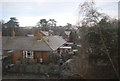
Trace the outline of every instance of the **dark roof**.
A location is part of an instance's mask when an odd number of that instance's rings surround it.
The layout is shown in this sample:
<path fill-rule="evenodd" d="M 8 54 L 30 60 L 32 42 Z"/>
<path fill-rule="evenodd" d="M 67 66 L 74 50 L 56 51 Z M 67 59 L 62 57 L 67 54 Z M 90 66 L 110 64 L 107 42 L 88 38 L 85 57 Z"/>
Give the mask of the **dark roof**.
<path fill-rule="evenodd" d="M 66 42 L 63 38 L 62 40 L 62 37 L 58 36 L 52 36 L 44 37 L 40 40 L 36 40 L 38 39 L 35 37 L 18 37 L 20 36 L 16 37 L 12 38 L 13 37 L 5 37 L 5 35 L 2 39 L 2 46 L 3 50 L 29 50 L 44 51 L 52 51 L 57 49 Z"/>

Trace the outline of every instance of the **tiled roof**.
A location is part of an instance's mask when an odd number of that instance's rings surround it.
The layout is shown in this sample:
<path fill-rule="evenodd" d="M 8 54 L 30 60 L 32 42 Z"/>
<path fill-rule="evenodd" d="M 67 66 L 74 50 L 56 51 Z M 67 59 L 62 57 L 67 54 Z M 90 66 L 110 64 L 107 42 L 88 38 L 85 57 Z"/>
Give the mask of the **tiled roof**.
<path fill-rule="evenodd" d="M 2 46 L 3 50 L 29 50 L 44 51 L 52 51 L 57 49 L 66 42 L 63 38 L 62 40 L 62 37 L 58 36 L 49 36 L 43 37 L 40 41 L 39 39 L 38 41 L 36 37 L 19 37 L 19 36 L 14 38 L 10 37 L 3 37 L 2 40 Z"/>
<path fill-rule="evenodd" d="M 43 38 L 48 45 L 49 45 L 51 49 L 55 50 L 61 46 L 65 43 L 67 42 L 60 36 L 47 36 L 49 37 L 45 37 Z"/>

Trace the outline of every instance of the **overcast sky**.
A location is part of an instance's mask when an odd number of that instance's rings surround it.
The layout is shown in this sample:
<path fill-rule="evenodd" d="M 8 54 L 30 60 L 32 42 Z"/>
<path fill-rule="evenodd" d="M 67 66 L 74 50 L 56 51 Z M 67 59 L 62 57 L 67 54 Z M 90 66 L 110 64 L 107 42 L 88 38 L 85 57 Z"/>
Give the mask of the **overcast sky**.
<path fill-rule="evenodd" d="M 83 2 L 87 0 L 2 0 L 0 2 L 0 18 L 6 21 L 4 22 L 7 22 L 8 21 L 10 17 L 17 17 L 18 21 L 21 27 L 22 26 L 35 26 L 37 22 L 41 19 L 55 19 L 57 21 L 57 25 L 66 25 L 66 23 L 70 23 L 74 25 L 75 25 L 78 18 L 78 10 L 79 12 L 78 5 Z M 120 0 L 94 0 L 96 3 L 96 7 L 97 7 L 99 11 L 103 12 L 114 18 L 117 18 L 118 16 L 118 1 Z M 89 1 L 91 0 L 88 0 Z"/>

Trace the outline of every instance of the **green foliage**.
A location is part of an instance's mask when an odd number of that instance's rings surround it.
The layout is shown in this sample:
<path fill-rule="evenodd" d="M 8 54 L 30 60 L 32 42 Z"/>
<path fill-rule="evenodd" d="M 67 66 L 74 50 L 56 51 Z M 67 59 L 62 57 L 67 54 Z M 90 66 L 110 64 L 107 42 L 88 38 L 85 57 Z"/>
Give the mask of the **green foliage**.
<path fill-rule="evenodd" d="M 5 70 L 4 72 L 13 73 L 22 74 L 20 73 L 25 74 L 32 74 L 30 73 L 35 74 L 43 74 L 44 76 L 45 73 L 50 74 L 59 74 L 60 73 L 59 70 L 59 66 L 57 65 L 52 64 L 52 63 L 48 65 L 40 64 L 29 64 L 25 63 L 27 64 L 15 64 L 15 66 L 9 69 L 9 72 Z"/>
<path fill-rule="evenodd" d="M 115 20 L 110 21 L 107 19 L 101 19 L 101 21 L 95 26 L 88 28 L 85 29 L 87 30 L 86 33 L 81 40 L 85 40 L 83 42 L 83 48 L 86 44 L 88 45 L 84 48 L 87 50 L 83 50 L 90 54 L 93 54 L 89 56 L 91 57 L 89 58 L 94 59 L 99 59 L 100 62 L 102 59 L 105 63 L 105 61 L 109 61 L 108 56 L 107 57 L 107 52 L 108 50 L 108 52 L 114 63 L 117 69 L 117 59 L 116 57 L 118 56 L 117 52 L 118 48 L 117 43 L 118 45 L 118 41 L 117 28 L 118 28 L 116 24 L 117 24 L 117 21 Z M 106 46 L 107 50 L 104 47 L 104 45 Z M 111 62 L 107 62 L 109 63 Z"/>
<path fill-rule="evenodd" d="M 5 36 L 12 36 L 12 32 L 15 31 L 16 35 L 20 32 L 18 32 L 19 27 L 18 29 L 19 25 L 19 23 L 18 25 L 19 21 L 18 23 L 16 17 L 11 17 L 9 21 L 8 22 L 3 24 L 2 27 L 2 35 Z"/>
<path fill-rule="evenodd" d="M 54 20 L 56 19 L 49 19 L 48 23 L 51 28 L 52 26 L 52 28 L 56 26 L 57 21 Z"/>
<path fill-rule="evenodd" d="M 111 19 L 110 17 L 103 13 L 98 12 L 97 8 L 95 8 L 95 3 L 93 2 L 85 2 L 78 7 L 80 7 L 80 11 L 84 11 L 79 13 L 83 15 L 84 15 L 82 22 L 81 21 L 82 27 L 80 29 L 81 37 L 81 41 L 80 39 L 82 46 L 81 50 L 82 48 L 83 50 L 81 51 L 83 51 L 88 54 L 92 54 L 92 55 L 97 57 L 100 58 L 102 57 L 101 54 L 106 55 L 106 56 L 103 56 L 108 58 L 107 54 L 107 50 L 110 55 L 113 61 L 115 60 L 114 57 L 115 56 L 117 56 L 117 36 L 118 38 L 117 34 L 117 30 L 118 26 L 117 24 L 118 20 L 114 19 Z M 109 59 L 107 58 L 107 60 L 109 61 Z M 106 58 L 103 58 L 105 59 L 106 59 Z"/>
<path fill-rule="evenodd" d="M 78 36 L 76 32 L 75 31 L 71 31 L 69 38 L 69 41 L 75 43 L 75 45 L 78 41 Z"/>
<path fill-rule="evenodd" d="M 50 54 L 49 57 L 49 62 L 54 64 L 58 64 L 60 58 L 58 54 Z"/>
<path fill-rule="evenodd" d="M 73 44 L 72 47 L 72 49 L 77 49 L 77 47 L 78 49 L 77 44 Z"/>
<path fill-rule="evenodd" d="M 39 26 L 41 30 L 44 31 L 48 31 L 53 28 L 56 27 L 57 20 L 56 22 L 55 19 L 51 19 L 47 20 L 45 19 L 41 19 L 37 24 L 38 28 Z"/>
<path fill-rule="evenodd" d="M 84 52 L 87 56 L 86 55 L 87 60 L 89 59 L 89 65 L 93 64 L 95 65 L 90 67 L 92 68 L 90 69 L 88 70 L 88 74 L 89 74 L 91 70 L 91 74 L 93 72 L 98 74 L 98 76 L 95 75 L 97 74 L 89 75 L 94 77 L 96 78 L 97 77 L 102 77 L 107 76 L 110 78 L 112 77 L 108 76 L 109 75 L 107 74 L 112 74 L 111 76 L 113 77 L 117 75 L 114 72 L 114 70 L 112 66 L 109 57 L 108 59 L 108 54 L 109 54 L 112 60 L 113 64 L 114 65 L 116 70 L 118 69 L 118 57 L 119 59 L 118 54 L 118 27 L 117 23 L 118 21 L 113 19 L 109 20 L 110 19 L 101 19 L 101 21 L 94 26 L 88 27 L 81 27 L 80 29 L 81 33 L 80 31 L 81 38 L 80 41 L 82 46 L 80 51 L 80 55 L 83 56 L 84 56 L 83 54 Z M 99 70 L 102 74 L 103 72 L 101 71 L 105 71 L 106 73 L 102 76 L 101 75 L 96 72 L 98 72 L 98 68 L 95 67 L 99 67 Z M 106 68 L 104 67 L 109 67 L 109 69 L 107 71 L 104 69 L 101 68 Z M 92 69 L 94 70 L 92 71 L 91 69 Z M 93 69 L 95 68 L 96 68 L 97 69 Z M 88 56 L 89 58 L 87 58 Z"/>
<path fill-rule="evenodd" d="M 41 24 L 43 32 L 44 31 L 48 31 L 49 30 L 48 27 L 48 21 L 45 19 L 41 19 L 39 23 Z"/>
<path fill-rule="evenodd" d="M 97 33 L 94 32 L 90 32 L 86 35 L 89 43 L 93 43 L 97 45 L 101 44 L 101 40 L 100 42 L 101 38 L 100 40 L 100 35 Z"/>

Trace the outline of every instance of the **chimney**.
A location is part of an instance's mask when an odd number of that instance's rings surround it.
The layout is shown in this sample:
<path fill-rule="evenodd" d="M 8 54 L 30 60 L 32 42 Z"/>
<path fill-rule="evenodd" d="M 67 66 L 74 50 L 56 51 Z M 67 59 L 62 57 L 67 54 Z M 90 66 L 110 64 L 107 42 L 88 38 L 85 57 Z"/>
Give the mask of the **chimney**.
<path fill-rule="evenodd" d="M 41 33 L 38 33 L 37 38 L 37 40 L 41 40 L 43 37 Z"/>

